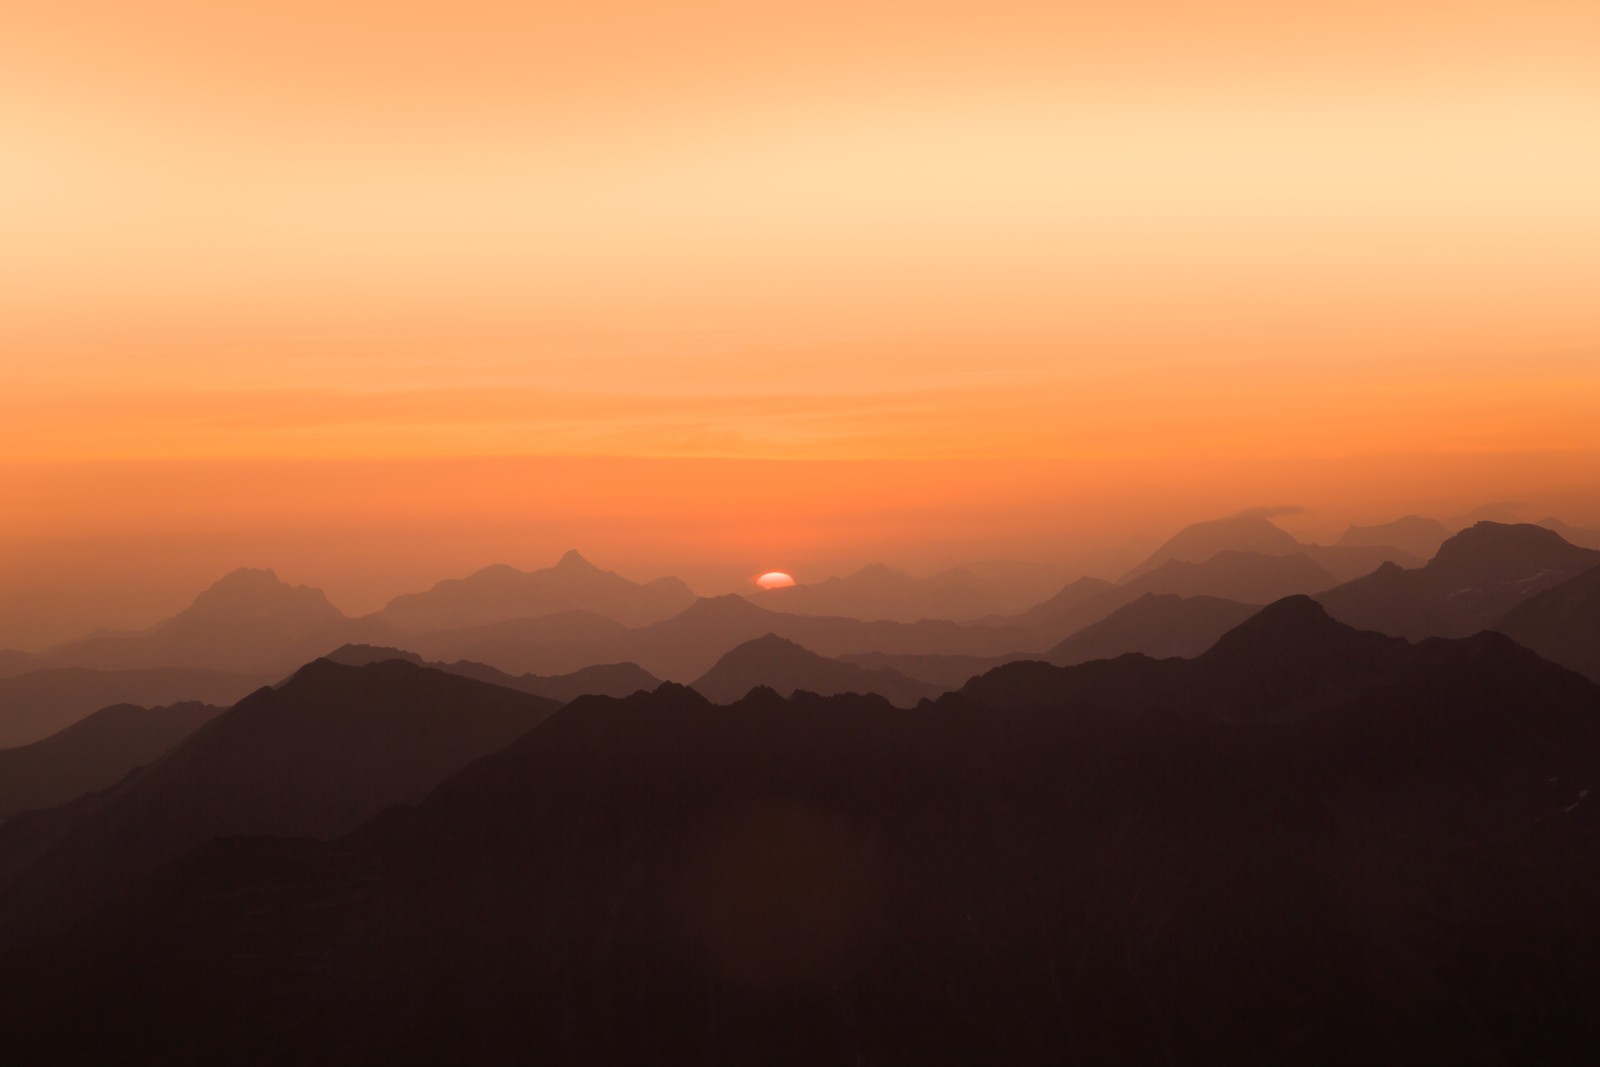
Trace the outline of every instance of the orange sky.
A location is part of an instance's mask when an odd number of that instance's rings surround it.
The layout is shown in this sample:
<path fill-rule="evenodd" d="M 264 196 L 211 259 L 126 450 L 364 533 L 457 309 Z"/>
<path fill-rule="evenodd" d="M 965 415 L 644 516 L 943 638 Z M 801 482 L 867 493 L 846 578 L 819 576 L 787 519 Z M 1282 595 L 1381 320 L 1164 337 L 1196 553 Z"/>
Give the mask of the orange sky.
<path fill-rule="evenodd" d="M 497 559 L 533 567 L 572 545 L 639 578 L 674 570 L 718 588 L 766 567 L 825 570 L 883 557 L 910 567 L 1018 552 L 1086 567 L 1117 560 L 1183 522 L 1265 502 L 1305 504 L 1313 532 L 1417 509 L 1447 515 L 1499 497 L 1600 526 L 1600 58 L 1600 10 L 1591 3 L 984 3 L 632 4 L 61 2 L 8 12 L 0 42 L 0 479 L 0 645 L 36 643 L 93 622 L 144 623 L 234 563 L 269 565 L 362 611 L 396 592 Z"/>

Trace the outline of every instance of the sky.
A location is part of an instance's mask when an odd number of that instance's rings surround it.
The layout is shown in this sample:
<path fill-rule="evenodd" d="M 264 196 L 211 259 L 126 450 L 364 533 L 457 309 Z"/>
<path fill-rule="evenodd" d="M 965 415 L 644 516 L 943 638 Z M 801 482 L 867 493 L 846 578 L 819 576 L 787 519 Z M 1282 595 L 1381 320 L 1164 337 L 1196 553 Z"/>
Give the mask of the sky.
<path fill-rule="evenodd" d="M 1447 517 L 1495 499 L 1600 527 L 1600 54 L 1600 10 L 1591 3 L 938 3 L 347 3 L 59 2 L 8 10 L 0 34 L 0 643 L 33 648 L 97 625 L 147 625 L 234 565 L 270 566 L 354 611 L 494 561 L 543 566 L 571 546 L 635 579 L 675 572 L 713 592 L 775 567 L 815 577 L 879 559 L 915 570 L 1004 555 L 1111 573 L 1186 522 L 1260 505 L 1297 504 L 1307 537 L 1415 511 Z"/>

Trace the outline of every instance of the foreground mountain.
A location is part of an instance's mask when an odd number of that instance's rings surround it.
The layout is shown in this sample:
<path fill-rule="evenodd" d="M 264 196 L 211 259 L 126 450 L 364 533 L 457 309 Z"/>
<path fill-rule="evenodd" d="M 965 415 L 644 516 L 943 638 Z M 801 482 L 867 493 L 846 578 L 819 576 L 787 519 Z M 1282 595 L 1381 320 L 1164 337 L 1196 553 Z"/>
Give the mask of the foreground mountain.
<path fill-rule="evenodd" d="M 79 668 L 41 669 L 0 681 L 0 749 L 27 745 L 53 735 L 102 708 L 119 703 L 154 706 L 193 702 L 223 706 L 231 704 L 274 678 L 268 676 L 182 668 L 121 671 L 101 671 Z"/>
<path fill-rule="evenodd" d="M 319 589 L 283 583 L 272 570 L 240 568 L 225 576 L 203 592 L 184 611 L 147 631 L 129 634 L 101 634 L 54 649 L 46 659 L 51 666 L 120 670 L 179 667 L 256 673 L 289 670 L 344 642 L 380 640 L 389 633 L 384 627 L 347 618 Z"/>
<path fill-rule="evenodd" d="M 58 806 L 85 794 L 112 786 L 137 768 L 151 762 L 221 712 L 221 708 L 196 702 L 149 709 L 126 704 L 104 708 L 54 735 L 22 747 L 0 750 L 0 822 L 19 811 Z"/>
<path fill-rule="evenodd" d="M 1554 532 L 1535 525 L 1480 522 L 1448 539 L 1425 567 L 1411 571 L 1388 565 L 1368 576 L 1317 595 L 1330 614 L 1350 625 L 1414 639 L 1433 636 L 1462 637 L 1493 626 L 1517 604 L 1600 564 L 1600 552 L 1571 545 Z"/>
<path fill-rule="evenodd" d="M 525 572 L 503 564 L 486 567 L 465 578 L 443 580 L 427 591 L 398 596 L 372 618 L 405 633 L 467 629 L 518 619 L 545 616 L 564 611 L 586 611 L 630 627 L 663 620 L 686 609 L 696 597 L 680 579 L 669 577 L 639 584 L 593 565 L 576 551 L 569 551 L 552 567 Z"/>
<path fill-rule="evenodd" d="M 1097 659 L 1109 659 L 1129 653 L 1139 653 L 1153 658 L 1194 657 L 1208 650 L 1220 636 L 1260 610 L 1257 606 L 1209 596 L 1186 597 L 1148 593 L 1055 645 L 1041 658 L 1053 664 L 1070 665 Z"/>
<path fill-rule="evenodd" d="M 896 706 L 912 707 L 924 699 L 933 699 L 946 689 L 914 680 L 890 668 L 867 667 L 851 662 L 820 656 L 789 640 L 769 634 L 730 649 L 706 674 L 693 682 L 691 688 L 717 704 L 734 703 L 755 688 L 764 686 L 787 698 L 799 689 L 825 696 L 847 693 L 880 695 Z"/>
<path fill-rule="evenodd" d="M 21 814 L 0 825 L 0 947 L 35 938 L 64 925 L 166 861 L 213 838 L 244 833 L 326 837 L 348 832 L 391 804 L 419 801 L 440 779 L 532 728 L 557 706 L 553 702 L 393 660 L 355 669 L 317 660 L 277 688 L 260 689 L 200 729 L 148 767 L 111 788 L 58 808 Z"/>
<path fill-rule="evenodd" d="M 1548 659 L 1585 675 L 1600 683 L 1600 566 L 1530 597 L 1512 609 L 1495 624 L 1494 628 Z"/>
<path fill-rule="evenodd" d="M 400 660 L 565 703 L 581 695 L 625 696 L 638 691 L 655 689 L 662 681 L 632 663 L 595 664 L 564 675 L 544 676 L 531 674 L 513 675 L 488 665 L 469 661 L 457 661 L 452 663 L 428 662 L 415 653 L 394 648 L 365 645 L 346 645 L 328 654 L 327 660 L 349 666 L 361 666 L 387 660 Z"/>
<path fill-rule="evenodd" d="M 233 838 L 189 855 L 68 934 L 0 960 L 0 1036 L 27 1061 L 224 1059 L 229 1062 L 1192 1063 L 1584 1063 L 1600 1023 L 1600 688 L 1495 635 L 1415 645 L 1339 625 L 1302 597 L 1258 613 L 1195 661 L 1127 657 L 1065 668 L 1027 662 L 1000 668 L 934 704 L 902 711 L 874 697 L 780 697 L 766 689 L 720 707 L 677 685 L 619 700 L 585 698 L 445 782 L 418 808 L 393 810 L 336 843 Z"/>
<path fill-rule="evenodd" d="M 1369 526 L 1350 525 L 1335 543 L 1335 547 L 1391 547 L 1399 549 L 1423 560 L 1430 559 L 1451 533 L 1450 529 L 1436 519 L 1408 515 L 1388 523 Z"/>

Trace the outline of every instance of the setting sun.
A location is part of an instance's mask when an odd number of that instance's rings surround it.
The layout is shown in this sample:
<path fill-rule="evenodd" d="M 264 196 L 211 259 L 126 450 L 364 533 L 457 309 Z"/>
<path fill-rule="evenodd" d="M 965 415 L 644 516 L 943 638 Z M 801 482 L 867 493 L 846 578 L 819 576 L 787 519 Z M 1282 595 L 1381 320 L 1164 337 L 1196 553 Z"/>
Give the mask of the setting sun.
<path fill-rule="evenodd" d="M 797 583 L 792 576 L 784 572 L 778 571 L 771 571 L 761 575 L 755 579 L 755 583 L 763 589 L 768 590 L 793 586 Z"/>

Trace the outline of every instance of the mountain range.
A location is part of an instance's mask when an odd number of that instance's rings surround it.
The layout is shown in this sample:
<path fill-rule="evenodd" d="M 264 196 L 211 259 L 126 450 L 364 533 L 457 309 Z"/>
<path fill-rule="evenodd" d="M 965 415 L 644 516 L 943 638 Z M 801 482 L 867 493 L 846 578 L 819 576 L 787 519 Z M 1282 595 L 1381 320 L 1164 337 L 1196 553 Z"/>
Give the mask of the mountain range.
<path fill-rule="evenodd" d="M 377 1061 L 806 1063 L 1451 1062 L 1575 1062 L 1600 1033 L 1600 687 L 1494 634 L 1415 643 L 1340 625 L 1308 597 L 1288 597 L 1256 613 L 1194 660 L 1127 657 L 1064 667 L 1028 661 L 999 667 L 929 705 L 899 710 L 877 697 L 750 694 L 725 706 L 672 683 L 622 699 L 582 697 L 421 795 L 333 841 L 229 837 L 189 853 L 50 938 L 0 958 L 0 1033 L 19 1057 L 225 1060 L 248 1063 Z M 472 685 L 400 662 L 357 669 L 323 665 L 271 694 L 280 712 L 298 695 L 326 714 L 371 685 Z M 479 708 L 493 690 L 460 689 L 454 707 Z M 226 723 L 235 708 L 165 758 L 169 762 Z"/>

